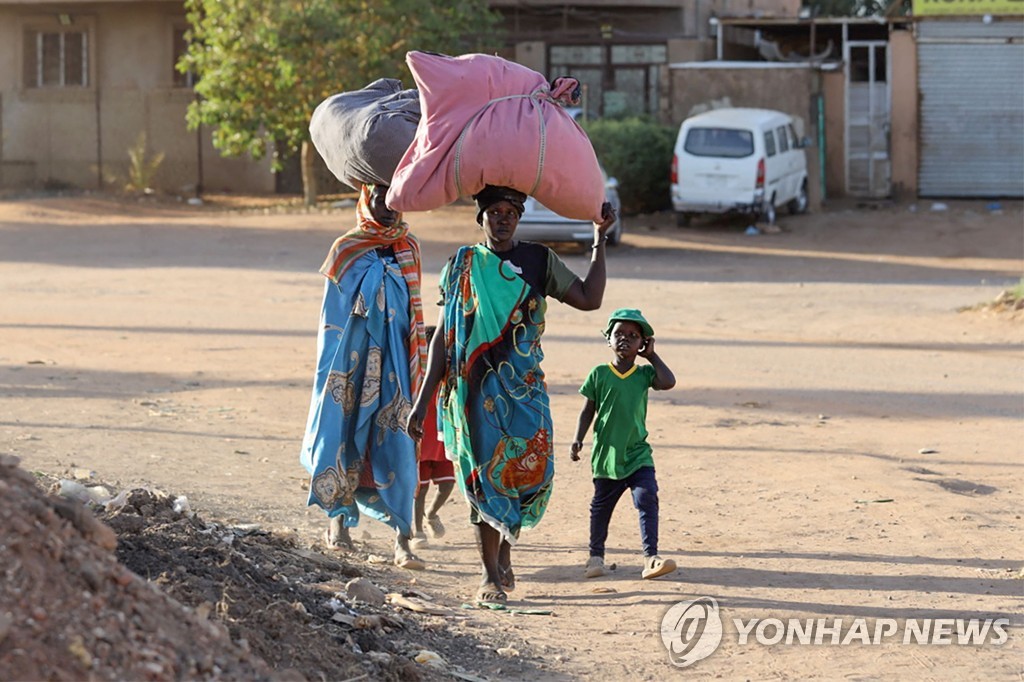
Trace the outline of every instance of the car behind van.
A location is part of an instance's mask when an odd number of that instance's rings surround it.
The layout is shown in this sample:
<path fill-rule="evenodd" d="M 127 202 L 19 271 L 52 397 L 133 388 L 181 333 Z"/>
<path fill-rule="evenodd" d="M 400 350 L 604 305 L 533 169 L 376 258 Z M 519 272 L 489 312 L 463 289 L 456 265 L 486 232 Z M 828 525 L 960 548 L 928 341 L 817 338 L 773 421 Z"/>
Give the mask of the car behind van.
<path fill-rule="evenodd" d="M 779 111 L 748 108 L 722 108 L 689 117 L 681 125 L 675 146 L 671 170 L 671 200 L 680 225 L 686 225 L 693 215 L 708 213 L 745 213 L 771 224 L 775 222 L 776 208 L 784 206 L 793 214 L 806 212 L 808 205 L 808 177 L 804 149 L 810 140 L 797 138 L 791 116 Z"/>
<path fill-rule="evenodd" d="M 524 212 L 519 221 L 516 234 L 518 238 L 541 242 L 575 242 L 584 246 L 592 244 L 594 230 L 592 221 L 575 220 L 563 217 L 544 206 L 530 195 L 524 203 Z M 615 210 L 617 214 L 616 222 L 610 227 L 606 234 L 607 242 L 610 246 L 617 246 L 621 241 L 624 228 L 621 212 L 621 202 L 618 192 L 619 185 L 616 178 L 608 176 L 603 167 L 600 168 L 605 185 L 605 197 Z"/>

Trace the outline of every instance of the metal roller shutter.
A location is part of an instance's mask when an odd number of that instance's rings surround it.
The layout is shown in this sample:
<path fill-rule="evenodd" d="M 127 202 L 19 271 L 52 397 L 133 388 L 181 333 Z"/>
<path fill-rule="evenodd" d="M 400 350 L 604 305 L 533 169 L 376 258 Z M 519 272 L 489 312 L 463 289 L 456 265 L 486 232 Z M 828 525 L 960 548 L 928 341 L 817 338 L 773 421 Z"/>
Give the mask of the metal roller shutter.
<path fill-rule="evenodd" d="M 1024 197 L 1024 36 L 1024 21 L 983 23 L 979 18 L 968 21 L 923 21 L 918 26 L 918 60 L 920 100 L 920 141 L 919 194 L 923 196 L 963 197 Z"/>

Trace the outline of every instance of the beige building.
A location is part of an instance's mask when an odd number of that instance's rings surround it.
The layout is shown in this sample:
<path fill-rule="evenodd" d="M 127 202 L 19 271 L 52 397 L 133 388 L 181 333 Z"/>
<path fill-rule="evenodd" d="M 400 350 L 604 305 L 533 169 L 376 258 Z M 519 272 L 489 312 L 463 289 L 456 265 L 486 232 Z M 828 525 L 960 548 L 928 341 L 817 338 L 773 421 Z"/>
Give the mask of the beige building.
<path fill-rule="evenodd" d="M 184 48 L 183 36 L 186 23 L 181 0 L 125 0 L 106 2 L 23 0 L 0 0 L 0 188 L 74 187 L 92 189 L 123 184 L 127 177 L 129 150 L 143 133 L 151 155 L 161 151 L 165 157 L 152 183 L 160 189 L 188 194 L 199 187 L 247 192 L 273 192 L 276 184 L 268 161 L 220 158 L 207 133 L 187 130 L 184 112 L 194 96 L 188 77 L 174 70 L 174 63 Z"/>
<path fill-rule="evenodd" d="M 199 189 L 256 192 L 298 189 L 294 177 L 271 174 L 269 160 L 225 159 L 213 148 L 208 131 L 188 131 L 184 112 L 194 96 L 188 77 L 173 68 L 184 47 L 185 16 L 182 0 L 62 1 L 0 0 L 0 187 L 107 188 L 125 181 L 129 150 L 144 133 L 149 153 L 166 155 L 152 184 L 159 190 L 189 194 Z M 754 104 L 795 111 L 814 129 L 810 108 L 816 96 L 831 98 L 827 73 L 800 72 L 800 86 L 784 94 L 766 85 L 764 75 L 732 75 L 725 81 L 709 76 L 705 90 L 680 83 L 677 65 L 716 59 L 763 59 L 740 39 L 725 44 L 729 54 L 723 54 L 722 33 L 728 22 L 750 22 L 747 31 L 796 23 L 801 0 L 592 0 L 588 2 L 491 0 L 492 7 L 503 15 L 507 41 L 503 54 L 552 77 L 572 73 L 586 86 L 586 111 L 595 117 L 645 113 L 675 124 L 695 98 L 705 101 L 719 97 L 728 84 L 733 105 Z M 912 147 L 913 124 L 899 125 L 892 132 Z M 846 177 L 830 181 L 830 193 L 846 191 Z M 833 164 L 841 144 L 830 140 L 828 164 Z M 834 119 L 838 109 L 828 105 L 826 115 Z M 768 80 L 787 79 L 780 70 Z"/>
<path fill-rule="evenodd" d="M 813 169 L 810 199 L 849 196 L 867 198 L 960 197 L 991 198 L 1024 196 L 1024 35 L 1023 8 L 996 0 L 917 0 L 913 17 L 790 19 L 720 19 L 715 52 L 720 61 L 671 64 L 666 93 L 669 121 L 680 122 L 694 108 L 727 99 L 732 106 L 760 106 L 782 109 L 804 121 L 804 132 L 816 142 L 808 162 Z"/>
<path fill-rule="evenodd" d="M 190 194 L 201 189 L 272 193 L 277 187 L 299 191 L 294 167 L 275 178 L 268 160 L 223 159 L 211 144 L 209 132 L 187 130 L 184 113 L 194 96 L 188 77 L 173 68 L 184 47 L 185 15 L 182 0 L 124 0 L 94 1 L 0 0 L 0 188 L 98 188 L 122 185 L 127 177 L 129 149 L 144 135 L 149 154 L 165 154 L 152 184 L 160 190 Z M 508 44 L 505 55 L 552 76 L 573 72 L 587 85 L 588 109 L 594 115 L 658 112 L 661 105 L 660 75 L 665 64 L 680 59 L 711 55 L 709 19 L 719 16 L 794 16 L 800 0 L 650 0 L 643 2 L 592 0 L 588 2 L 492 0 L 491 5 L 505 16 Z"/>
<path fill-rule="evenodd" d="M 796 117 L 799 136 L 810 138 L 812 145 L 806 149 L 809 175 L 809 197 L 813 208 L 828 198 L 850 196 L 876 199 L 891 196 L 913 196 L 916 191 L 917 153 L 916 61 L 911 20 L 902 17 L 889 20 L 844 18 L 790 19 L 720 19 L 714 48 L 716 59 L 669 64 L 665 88 L 665 119 L 674 126 L 693 113 L 715 106 L 730 106 L 778 109 Z"/>
<path fill-rule="evenodd" d="M 665 107 L 663 75 L 667 64 L 684 61 L 697 61 L 714 58 L 714 28 L 718 18 L 796 18 L 800 8 L 800 0 L 661 0 L 638 2 L 595 0 L 584 3 L 572 3 L 556 0 L 492 0 L 490 4 L 504 16 L 510 58 L 546 75 L 550 79 L 569 74 L 579 79 L 584 86 L 584 108 L 588 116 L 603 117 L 643 114 L 661 116 Z"/>

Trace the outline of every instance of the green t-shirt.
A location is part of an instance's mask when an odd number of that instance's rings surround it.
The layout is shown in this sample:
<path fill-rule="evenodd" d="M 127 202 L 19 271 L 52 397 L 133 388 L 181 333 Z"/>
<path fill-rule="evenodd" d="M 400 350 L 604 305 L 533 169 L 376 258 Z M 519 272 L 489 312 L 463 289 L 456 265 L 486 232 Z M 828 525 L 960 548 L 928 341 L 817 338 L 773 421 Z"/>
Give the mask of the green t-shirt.
<path fill-rule="evenodd" d="M 651 446 L 647 443 L 646 416 L 649 390 L 656 376 L 655 369 L 650 365 L 635 365 L 624 374 L 619 374 L 610 363 L 596 366 L 590 373 L 578 392 L 595 403 L 594 434 L 591 459 L 594 478 L 604 478 L 620 480 L 626 478 L 643 466 L 654 466 Z"/>

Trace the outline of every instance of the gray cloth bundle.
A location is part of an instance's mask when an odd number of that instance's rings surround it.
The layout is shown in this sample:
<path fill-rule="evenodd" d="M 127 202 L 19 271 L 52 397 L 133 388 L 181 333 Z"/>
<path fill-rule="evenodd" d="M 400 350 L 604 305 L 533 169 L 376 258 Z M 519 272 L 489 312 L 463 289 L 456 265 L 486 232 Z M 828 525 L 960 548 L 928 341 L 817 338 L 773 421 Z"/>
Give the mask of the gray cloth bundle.
<path fill-rule="evenodd" d="M 376 80 L 362 89 L 333 95 L 318 105 L 311 118 L 310 127 L 312 142 L 330 170 L 341 181 L 354 188 L 364 184 L 390 185 L 396 168 L 407 149 L 413 141 L 421 113 L 418 91 L 414 89 L 403 90 L 399 80 L 386 78 Z"/>

